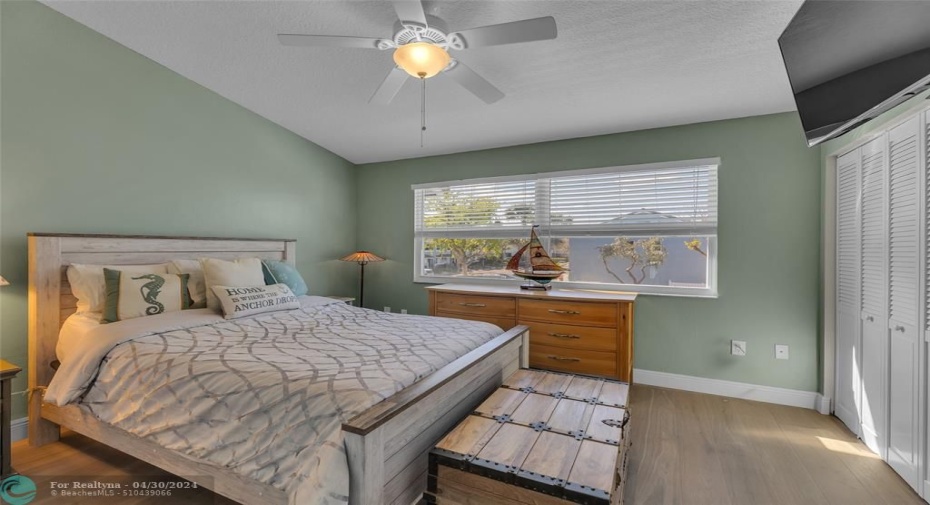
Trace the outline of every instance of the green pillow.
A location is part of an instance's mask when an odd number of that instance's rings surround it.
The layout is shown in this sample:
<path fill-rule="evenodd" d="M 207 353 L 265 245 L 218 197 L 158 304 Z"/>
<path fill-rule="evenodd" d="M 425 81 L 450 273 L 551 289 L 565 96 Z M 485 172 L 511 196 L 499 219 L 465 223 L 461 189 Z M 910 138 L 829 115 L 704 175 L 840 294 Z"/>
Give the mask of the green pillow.
<path fill-rule="evenodd" d="M 295 296 L 299 296 L 306 295 L 309 291 L 306 282 L 295 268 L 286 262 L 270 260 L 262 260 L 263 272 L 266 285 L 281 284 L 286 284 L 291 290 Z"/>

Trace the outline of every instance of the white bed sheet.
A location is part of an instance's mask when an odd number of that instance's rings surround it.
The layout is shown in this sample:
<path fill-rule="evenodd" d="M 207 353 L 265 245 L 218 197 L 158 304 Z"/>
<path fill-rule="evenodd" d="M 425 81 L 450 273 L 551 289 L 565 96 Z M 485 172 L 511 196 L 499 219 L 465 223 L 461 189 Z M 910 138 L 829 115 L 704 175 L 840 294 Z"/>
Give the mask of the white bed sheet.
<path fill-rule="evenodd" d="M 228 320 L 206 309 L 189 310 L 100 325 L 78 318 L 62 336 L 61 346 L 65 359 L 45 393 L 45 400 L 60 405 L 76 402 L 102 421 L 170 449 L 284 490 L 291 505 L 347 503 L 350 479 L 340 424 L 500 334 L 502 329 L 488 323 L 422 316 L 391 314 L 349 306 L 324 297 L 301 297 L 302 308 Z"/>

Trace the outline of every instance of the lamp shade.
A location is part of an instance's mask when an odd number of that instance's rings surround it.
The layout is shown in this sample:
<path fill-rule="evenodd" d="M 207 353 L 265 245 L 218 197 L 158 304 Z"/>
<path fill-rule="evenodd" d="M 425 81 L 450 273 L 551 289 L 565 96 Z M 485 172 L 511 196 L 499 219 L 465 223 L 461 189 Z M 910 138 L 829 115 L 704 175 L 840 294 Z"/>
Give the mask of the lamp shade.
<path fill-rule="evenodd" d="M 396 49 L 393 56 L 395 63 L 402 69 L 412 76 L 418 78 L 427 78 L 435 76 L 449 65 L 451 58 L 447 51 L 440 46 L 427 42 L 412 42 L 401 46 Z"/>
<path fill-rule="evenodd" d="M 11 284 L 6 280 L 6 279 L 1 276 L 0 277 L 0 286 L 7 286 Z"/>
<path fill-rule="evenodd" d="M 342 261 L 362 263 L 379 262 L 384 261 L 384 259 L 374 254 L 367 251 L 362 250 L 349 254 L 339 259 Z"/>

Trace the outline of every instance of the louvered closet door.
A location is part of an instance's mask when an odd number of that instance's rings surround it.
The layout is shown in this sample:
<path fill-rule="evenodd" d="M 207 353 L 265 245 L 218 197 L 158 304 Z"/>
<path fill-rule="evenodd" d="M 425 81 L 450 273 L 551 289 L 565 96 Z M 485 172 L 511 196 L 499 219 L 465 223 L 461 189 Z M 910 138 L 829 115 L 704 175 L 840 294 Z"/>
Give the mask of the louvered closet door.
<path fill-rule="evenodd" d="M 836 384 L 835 413 L 853 433 L 860 434 L 860 391 L 861 387 L 860 364 L 860 267 L 860 180 L 861 174 L 859 149 L 837 158 L 836 187 L 836 234 L 836 314 Z"/>
<path fill-rule="evenodd" d="M 862 379 L 861 416 L 861 438 L 868 447 L 885 458 L 887 454 L 887 355 L 888 341 L 887 316 L 888 301 L 887 292 L 888 253 L 886 204 L 885 137 L 880 137 L 860 148 L 860 160 L 862 172 L 861 235 L 861 329 L 862 349 L 861 372 Z"/>
<path fill-rule="evenodd" d="M 889 236 L 888 247 L 889 261 L 889 388 L 888 462 L 915 490 L 919 484 L 918 382 L 920 309 L 919 300 L 921 263 L 920 227 L 921 195 L 918 129 L 919 119 L 915 118 L 889 131 L 888 138 L 889 203 L 888 208 Z"/>

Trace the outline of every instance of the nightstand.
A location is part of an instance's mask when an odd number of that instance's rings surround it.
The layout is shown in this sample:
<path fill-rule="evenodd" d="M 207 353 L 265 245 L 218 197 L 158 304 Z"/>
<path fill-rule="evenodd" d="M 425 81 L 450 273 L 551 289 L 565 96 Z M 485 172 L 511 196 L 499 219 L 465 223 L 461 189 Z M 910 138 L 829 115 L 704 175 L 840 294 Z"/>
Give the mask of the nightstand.
<path fill-rule="evenodd" d="M 0 479 L 4 478 L 14 473 L 11 463 L 11 392 L 11 380 L 22 370 L 17 366 L 4 360 L 0 359 Z"/>
<path fill-rule="evenodd" d="M 357 299 L 353 297 L 331 296 L 326 296 L 329 298 L 333 299 L 338 300 L 349 305 L 354 305 L 354 301 Z"/>

